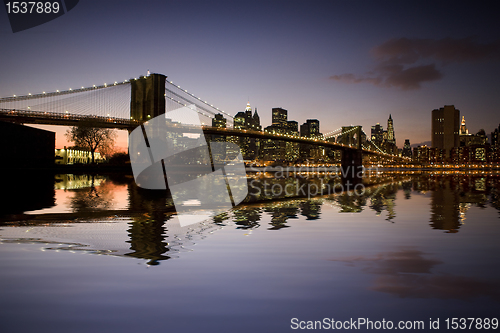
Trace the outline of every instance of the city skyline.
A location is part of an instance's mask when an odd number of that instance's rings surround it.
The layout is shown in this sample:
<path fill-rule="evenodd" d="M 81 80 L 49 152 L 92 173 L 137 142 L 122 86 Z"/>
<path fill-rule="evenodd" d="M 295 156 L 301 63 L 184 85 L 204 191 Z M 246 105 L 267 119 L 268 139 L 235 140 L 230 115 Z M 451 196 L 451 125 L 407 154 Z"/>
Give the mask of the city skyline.
<path fill-rule="evenodd" d="M 429 142 L 431 138 L 429 114 L 433 109 L 454 104 L 468 120 L 468 127 L 473 134 L 483 128 L 489 134 L 500 122 L 496 116 L 499 58 L 499 24 L 491 8 L 484 4 L 458 3 L 451 8 L 444 2 L 432 3 L 420 2 L 269 2 L 218 2 L 209 4 L 195 1 L 188 3 L 142 2 L 84 1 L 60 19 L 13 35 L 6 19 L 0 22 L 1 39 L 5 50 L 0 68 L 2 75 L 0 90 L 3 96 L 18 95 L 124 80 L 150 71 L 167 75 L 169 79 L 233 115 L 242 110 L 248 100 L 258 109 L 263 124 L 271 124 L 270 110 L 279 106 L 289 111 L 289 118 L 302 122 L 310 118 L 320 119 L 324 132 L 348 125 L 361 125 L 366 130 L 378 122 L 383 123 L 390 113 L 395 120 L 397 146 L 401 148 L 407 138 L 414 144 Z"/>

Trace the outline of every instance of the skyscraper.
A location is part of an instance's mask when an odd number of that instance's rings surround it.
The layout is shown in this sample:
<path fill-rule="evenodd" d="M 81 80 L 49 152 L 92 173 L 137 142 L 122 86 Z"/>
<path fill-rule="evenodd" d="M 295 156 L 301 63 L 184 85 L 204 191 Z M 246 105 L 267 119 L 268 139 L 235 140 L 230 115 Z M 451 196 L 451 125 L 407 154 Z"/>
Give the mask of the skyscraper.
<path fill-rule="evenodd" d="M 387 142 L 391 144 L 396 144 L 395 134 L 393 121 L 391 113 L 388 120 L 387 131 Z"/>
<path fill-rule="evenodd" d="M 412 156 L 412 151 L 409 139 L 405 139 L 405 141 L 403 149 L 401 155 L 403 157 L 407 157 L 411 158 Z"/>
<path fill-rule="evenodd" d="M 495 128 L 494 132 L 491 133 L 491 145 L 494 146 L 500 146 L 500 124 L 498 128 Z"/>
<path fill-rule="evenodd" d="M 460 135 L 469 135 L 468 129 L 467 129 L 465 120 L 465 116 L 463 116 L 462 119 L 460 129 Z"/>
<path fill-rule="evenodd" d="M 460 116 L 460 111 L 453 106 L 455 105 L 445 105 L 443 108 L 432 110 L 432 147 L 445 150 L 446 157 L 450 157 L 450 150 L 455 147 L 459 146 Z"/>
<path fill-rule="evenodd" d="M 320 125 L 319 120 L 315 119 L 307 119 L 305 123 L 300 126 L 300 135 L 304 137 L 315 138 L 317 138 L 321 136 L 320 129 Z"/>
<path fill-rule="evenodd" d="M 300 126 L 300 136 L 310 138 L 319 138 L 323 136 L 320 132 L 320 124 L 319 120 L 315 119 L 307 119 L 305 123 Z M 320 159 L 324 157 L 324 149 L 320 147 L 307 144 L 300 144 L 300 155 L 303 160 L 310 159 Z"/>
<path fill-rule="evenodd" d="M 245 130 L 250 130 L 261 131 L 260 118 L 257 113 L 257 111 L 255 108 L 255 112 L 252 116 L 252 110 L 249 102 L 248 101 L 245 111 L 238 112 L 235 116 L 233 120 L 233 125 L 234 129 Z M 243 158 L 248 160 L 256 158 L 258 155 L 260 144 L 259 139 L 255 138 L 243 137 L 232 137 L 230 141 L 235 143 L 239 145 L 243 154 Z"/>
<path fill-rule="evenodd" d="M 215 116 L 212 120 L 212 127 L 225 128 L 226 128 L 226 120 L 221 113 L 219 113 L 215 115 Z"/>
<path fill-rule="evenodd" d="M 245 111 L 238 112 L 235 116 L 233 121 L 234 125 L 233 125 L 235 129 L 248 130 L 254 130 L 261 131 L 260 118 L 257 113 L 257 109 L 255 109 L 255 112 L 252 116 L 252 110 L 249 102 L 248 101 Z"/>
<path fill-rule="evenodd" d="M 257 112 L 257 108 L 255 108 L 254 111 L 252 127 L 252 129 L 258 131 L 262 131 L 262 128 L 260 124 L 260 118 Z"/>
<path fill-rule="evenodd" d="M 272 108 L 272 125 L 275 126 L 283 127 L 283 128 L 287 126 L 287 110 L 280 108 Z"/>
<path fill-rule="evenodd" d="M 384 136 L 384 131 L 382 126 L 378 123 L 377 124 L 371 127 L 371 141 L 378 146 L 381 146 Z"/>

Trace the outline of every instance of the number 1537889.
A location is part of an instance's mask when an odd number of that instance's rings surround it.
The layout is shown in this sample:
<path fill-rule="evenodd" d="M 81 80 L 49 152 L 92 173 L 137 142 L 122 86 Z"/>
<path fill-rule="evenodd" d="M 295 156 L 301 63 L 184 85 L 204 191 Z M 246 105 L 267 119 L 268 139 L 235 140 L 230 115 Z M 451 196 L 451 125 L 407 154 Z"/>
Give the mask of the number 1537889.
<path fill-rule="evenodd" d="M 8 14 L 21 14 L 34 13 L 41 14 L 46 13 L 44 14 L 49 14 L 53 13 L 54 14 L 59 12 L 60 8 L 59 2 L 7 2 L 6 5 Z"/>

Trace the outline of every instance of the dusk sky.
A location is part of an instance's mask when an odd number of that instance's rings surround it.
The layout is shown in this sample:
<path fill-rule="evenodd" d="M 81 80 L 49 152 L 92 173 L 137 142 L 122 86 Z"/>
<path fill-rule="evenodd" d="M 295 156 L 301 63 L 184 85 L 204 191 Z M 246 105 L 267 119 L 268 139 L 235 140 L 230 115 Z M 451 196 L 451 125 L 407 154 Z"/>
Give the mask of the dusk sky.
<path fill-rule="evenodd" d="M 271 123 L 271 107 L 287 108 L 289 119 L 302 123 L 311 118 L 320 120 L 321 131 L 325 133 L 345 125 L 361 125 L 368 134 L 371 126 L 379 122 L 386 128 L 388 116 L 392 113 L 398 147 L 408 138 L 414 144 L 430 141 L 431 110 L 453 103 L 464 114 L 470 133 L 484 128 L 488 134 L 500 124 L 500 77 L 500 23 L 492 2 L 358 1 L 142 1 L 95 1 L 81 0 L 75 8 L 57 19 L 29 30 L 12 33 L 5 9 L 0 14 L 0 96 L 22 95 L 124 80 L 151 72 L 164 74 L 173 82 L 232 115 L 244 110 L 247 101 L 257 108 L 264 126 Z M 118 146 L 127 146 L 121 140 Z"/>

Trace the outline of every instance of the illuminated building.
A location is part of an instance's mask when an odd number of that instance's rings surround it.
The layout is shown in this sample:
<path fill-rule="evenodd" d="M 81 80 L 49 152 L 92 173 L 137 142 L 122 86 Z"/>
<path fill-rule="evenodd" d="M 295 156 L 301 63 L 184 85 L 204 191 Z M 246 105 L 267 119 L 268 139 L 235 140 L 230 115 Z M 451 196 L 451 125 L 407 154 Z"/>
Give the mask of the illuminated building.
<path fill-rule="evenodd" d="M 270 161 L 286 161 L 286 142 L 279 140 L 270 140 L 268 139 L 263 141 L 262 154 L 262 159 Z M 287 110 L 280 108 L 272 108 L 272 124 L 264 129 L 264 132 L 276 135 L 277 134 L 286 134 L 288 130 Z"/>
<path fill-rule="evenodd" d="M 394 127 L 392 116 L 391 113 L 388 120 L 387 131 L 387 142 L 390 144 L 395 145 L 396 143 Z"/>
<path fill-rule="evenodd" d="M 286 141 L 276 140 L 267 139 L 263 141 L 262 149 L 261 153 L 262 159 L 269 161 L 284 161 L 286 158 Z M 265 128 L 263 132 L 275 135 L 278 134 L 285 134 L 287 128 L 280 126 L 270 125 Z"/>
<path fill-rule="evenodd" d="M 215 116 L 212 120 L 212 127 L 222 128 L 226 128 L 226 124 L 227 120 L 223 116 L 221 113 L 219 113 L 215 115 Z"/>
<path fill-rule="evenodd" d="M 371 127 L 371 141 L 378 146 L 381 146 L 384 138 L 384 131 L 382 126 L 378 123 L 377 124 Z"/>
<path fill-rule="evenodd" d="M 275 126 L 282 127 L 286 127 L 287 119 L 287 110 L 280 108 L 272 108 L 272 125 Z"/>
<path fill-rule="evenodd" d="M 463 116 L 462 119 L 460 129 L 460 135 L 469 135 L 468 129 L 467 129 L 465 120 L 465 116 Z"/>
<path fill-rule="evenodd" d="M 315 119 L 307 119 L 305 123 L 300 126 L 300 136 L 310 138 L 316 139 L 322 138 L 322 134 L 320 132 L 320 124 L 319 120 Z M 305 160 L 306 159 L 320 159 L 324 157 L 324 150 L 323 148 L 306 144 L 300 144 L 300 157 Z"/>
<path fill-rule="evenodd" d="M 226 117 L 225 119 L 221 113 L 220 113 L 215 115 L 215 116 L 212 120 L 212 127 L 222 128 L 226 128 L 227 122 Z M 223 135 L 221 135 L 214 134 L 210 136 L 210 140 L 214 142 L 225 142 L 227 138 Z M 217 158 L 221 158 L 223 157 L 219 157 Z"/>
<path fill-rule="evenodd" d="M 233 120 L 233 124 L 234 129 L 242 130 L 246 130 L 261 131 L 260 118 L 258 114 L 256 109 L 252 116 L 252 111 L 249 101 L 244 112 L 238 112 L 235 116 Z M 238 144 L 241 150 L 244 160 L 252 160 L 257 158 L 259 154 L 260 146 L 260 140 L 255 138 L 241 137 L 231 137 L 230 141 Z"/>
<path fill-rule="evenodd" d="M 286 142 L 286 148 L 285 146 L 286 154 L 285 159 L 288 161 L 294 161 L 298 159 L 299 157 L 299 148 L 300 144 L 295 142 Z M 298 122 L 296 121 L 287 121 L 287 123 L 286 134 L 294 136 L 298 136 L 299 135 L 298 128 Z"/>
<path fill-rule="evenodd" d="M 395 155 L 399 154 L 398 153 L 398 149 L 396 145 L 394 126 L 392 115 L 390 114 L 387 125 L 387 131 L 384 132 L 383 141 L 383 150 L 387 153 Z"/>
<path fill-rule="evenodd" d="M 279 140 L 272 140 L 268 139 L 263 141 L 261 149 L 261 156 L 263 160 L 273 161 L 292 162 L 298 159 L 299 155 L 299 144 L 294 142 L 287 142 Z M 277 135 L 284 135 L 297 136 L 299 135 L 297 122 L 292 120 L 288 121 L 287 110 L 280 108 L 272 108 L 272 124 L 264 129 L 265 134 L 266 133 Z"/>
<path fill-rule="evenodd" d="M 426 164 L 429 163 L 429 159 L 430 149 L 428 146 L 424 145 L 423 146 L 419 146 L 413 149 L 413 160 L 418 163 Z"/>
<path fill-rule="evenodd" d="M 315 119 L 307 119 L 305 123 L 300 126 L 300 136 L 304 137 L 313 138 L 318 138 L 322 136 L 320 132 L 320 125 L 319 120 Z"/>
<path fill-rule="evenodd" d="M 74 148 L 68 148 L 64 147 L 63 149 L 55 149 L 55 163 L 58 164 L 68 165 L 75 164 L 88 164 L 92 162 L 92 155 L 90 151 L 82 149 Z M 99 152 L 94 152 L 94 159 L 95 163 L 101 163 L 104 159 Z"/>

